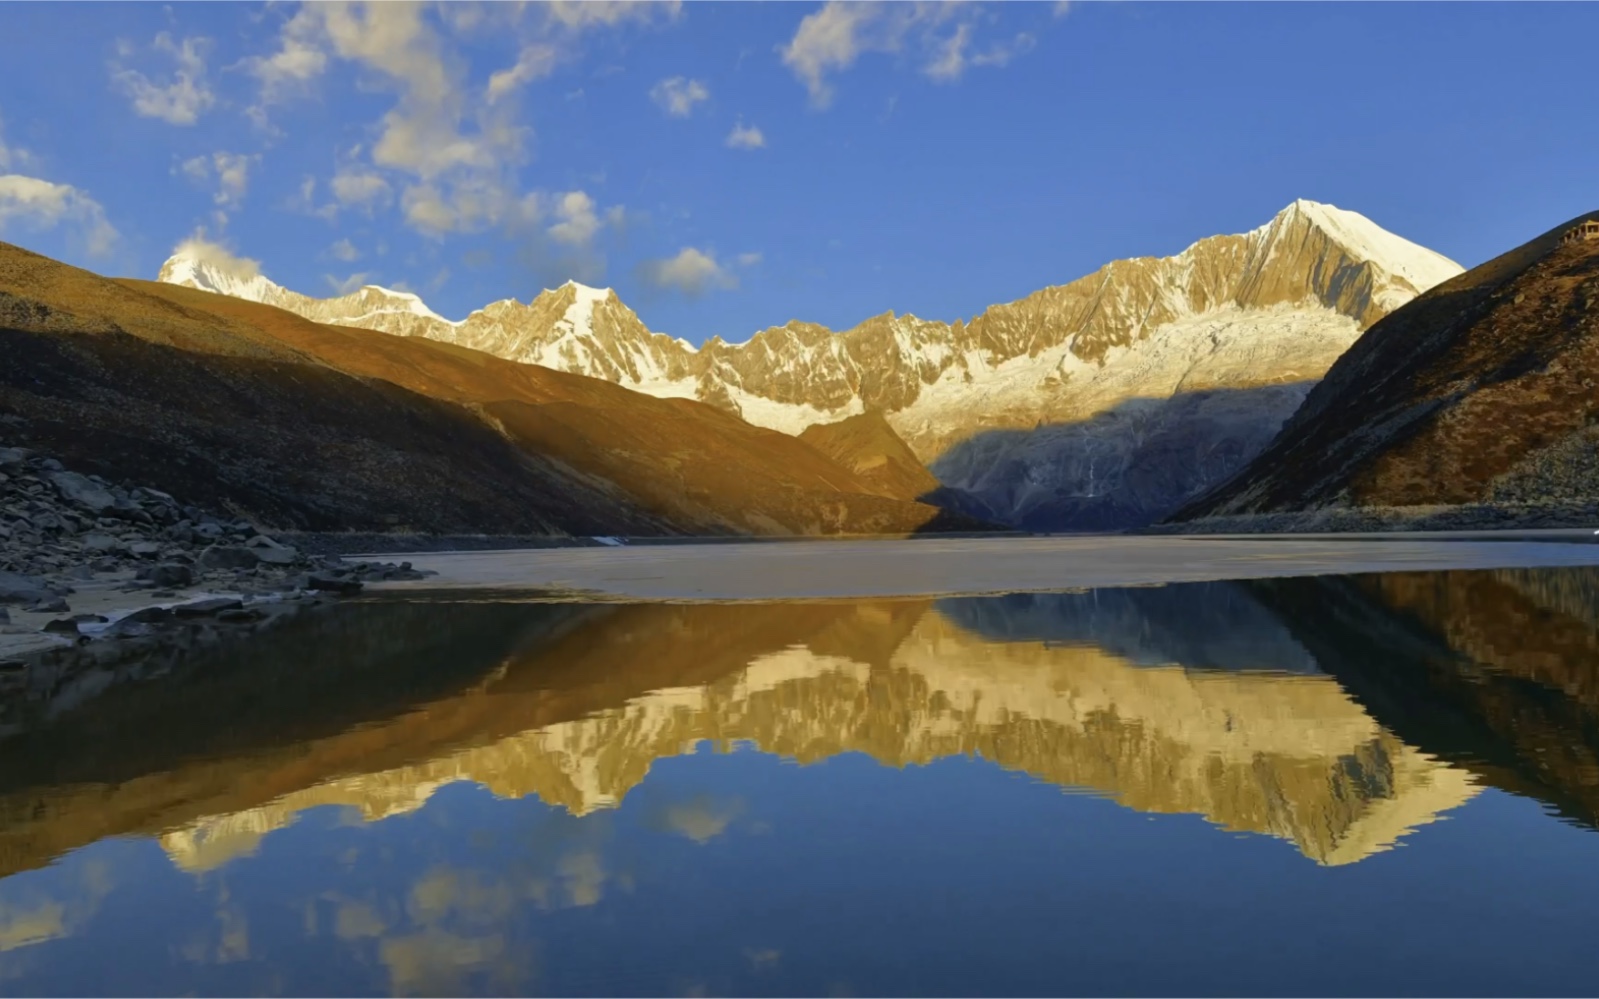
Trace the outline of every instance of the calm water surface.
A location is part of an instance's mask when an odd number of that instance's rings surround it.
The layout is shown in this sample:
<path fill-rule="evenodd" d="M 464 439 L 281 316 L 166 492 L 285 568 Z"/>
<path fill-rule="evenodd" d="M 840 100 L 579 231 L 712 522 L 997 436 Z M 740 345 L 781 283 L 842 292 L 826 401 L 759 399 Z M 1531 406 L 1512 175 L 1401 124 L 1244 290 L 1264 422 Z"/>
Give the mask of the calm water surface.
<path fill-rule="evenodd" d="M 1599 573 L 1589 569 L 1271 580 L 975 599 L 718 606 L 375 601 L 300 620 L 245 648 L 117 667 L 4 708 L 0 755 L 0 991 L 9 994 L 1592 994 L 1599 977 Z"/>

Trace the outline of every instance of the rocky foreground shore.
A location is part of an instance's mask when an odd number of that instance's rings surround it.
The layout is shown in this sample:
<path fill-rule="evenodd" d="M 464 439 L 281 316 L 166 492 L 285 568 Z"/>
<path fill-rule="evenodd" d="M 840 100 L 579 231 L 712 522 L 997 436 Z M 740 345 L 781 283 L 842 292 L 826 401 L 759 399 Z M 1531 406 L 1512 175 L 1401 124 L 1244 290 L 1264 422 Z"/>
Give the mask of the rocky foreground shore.
<path fill-rule="evenodd" d="M 118 656 L 148 648 L 182 647 L 265 626 L 286 614 L 360 592 L 368 581 L 423 578 L 410 565 L 346 560 L 336 555 L 304 553 L 266 534 L 248 521 L 198 508 L 156 489 L 70 470 L 54 458 L 24 448 L 0 447 L 0 687 L 13 685 L 55 652 L 97 645 Z"/>

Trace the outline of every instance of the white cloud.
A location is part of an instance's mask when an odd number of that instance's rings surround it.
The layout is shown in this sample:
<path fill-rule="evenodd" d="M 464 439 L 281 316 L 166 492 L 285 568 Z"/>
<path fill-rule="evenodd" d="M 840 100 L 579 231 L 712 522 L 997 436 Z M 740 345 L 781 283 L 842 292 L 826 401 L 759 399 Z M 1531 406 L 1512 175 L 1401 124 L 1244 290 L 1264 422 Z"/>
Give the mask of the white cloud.
<path fill-rule="evenodd" d="M 804 17 L 791 41 L 780 49 L 783 61 L 807 87 L 813 107 L 828 107 L 834 95 L 828 76 L 849 68 L 861 55 L 871 52 L 899 53 L 908 50 L 923 73 L 935 81 L 946 82 L 958 80 L 969 66 L 1002 66 L 1033 45 L 1032 35 L 1018 35 L 1012 43 L 994 45 L 975 56 L 968 54 L 982 19 L 980 9 L 959 3 L 889 3 L 829 1 L 822 9 Z"/>
<path fill-rule="evenodd" d="M 603 224 L 596 213 L 594 200 L 583 191 L 572 191 L 560 196 L 554 207 L 554 213 L 561 221 L 549 227 L 547 231 L 552 239 L 570 246 L 581 247 L 590 245 Z"/>
<path fill-rule="evenodd" d="M 400 204 L 407 223 L 429 235 L 477 229 L 494 221 L 492 206 L 514 204 L 514 168 L 522 162 L 526 131 L 488 101 L 477 101 L 465 75 L 466 63 L 449 52 L 432 14 L 453 30 L 467 30 L 483 19 L 412 3 L 308 3 L 283 25 L 275 55 L 245 61 L 261 85 L 261 104 L 250 113 L 264 122 L 266 105 L 305 88 L 336 58 L 353 63 L 367 74 L 364 89 L 389 89 L 397 95 L 394 105 L 381 117 L 376 141 L 363 158 L 359 148 L 346 155 L 329 185 L 334 201 L 319 207 L 304 193 L 293 202 L 297 209 L 329 219 L 345 208 L 356 208 L 369 214 L 393 202 L 397 183 L 401 189 Z M 538 67 L 519 64 L 492 87 L 495 97 L 505 95 Z M 385 176 L 373 167 L 410 175 L 409 182 Z"/>
<path fill-rule="evenodd" d="M 966 66 L 965 50 L 970 41 L 973 26 L 969 23 L 964 23 L 957 26 L 955 32 L 936 45 L 936 55 L 924 68 L 925 74 L 936 80 L 947 81 L 958 79 L 964 71 Z"/>
<path fill-rule="evenodd" d="M 578 36 L 587 31 L 677 17 L 679 3 L 557 3 L 541 5 L 427 5 L 407 3 L 307 3 L 283 24 L 273 53 L 244 62 L 260 84 L 260 105 L 250 113 L 264 122 L 265 105 L 306 89 L 336 61 L 351 63 L 361 72 L 364 91 L 391 91 L 395 99 L 375 126 L 373 144 L 346 156 L 329 184 L 333 201 L 319 208 L 305 195 L 293 201 L 298 209 L 328 218 L 351 206 L 369 212 L 397 202 L 407 226 L 434 237 L 524 222 L 526 213 L 517 177 L 532 132 L 517 118 L 514 94 L 577 53 Z M 460 38 L 492 33 L 517 40 L 517 62 L 476 83 L 469 74 L 471 63 L 455 47 Z M 580 215 L 560 222 L 573 239 L 588 225 Z"/>
<path fill-rule="evenodd" d="M 1004 67 L 1014 58 L 1031 50 L 1036 44 L 1036 37 L 1027 33 L 1020 33 L 1009 43 L 997 43 L 986 50 L 972 57 L 970 64 L 976 66 L 985 66 Z"/>
<path fill-rule="evenodd" d="M 190 257 L 224 273 L 247 281 L 261 274 L 260 263 L 253 259 L 240 257 L 224 246 L 206 239 L 202 230 L 182 241 L 174 248 L 173 255 Z"/>
<path fill-rule="evenodd" d="M 682 10 L 681 0 L 581 0 L 554 0 L 543 6 L 551 22 L 569 29 L 581 30 L 591 27 L 615 27 L 629 21 L 648 22 L 659 16 L 668 20 L 675 19 Z"/>
<path fill-rule="evenodd" d="M 331 274 L 323 274 L 324 279 L 337 296 L 349 295 L 363 286 L 371 272 L 358 272 L 341 279 Z"/>
<path fill-rule="evenodd" d="M 16 174 L 0 175 L 0 235 L 16 227 L 46 230 L 65 224 L 74 227 L 91 255 L 100 256 L 110 252 L 119 235 L 107 220 L 102 205 L 74 186 Z"/>
<path fill-rule="evenodd" d="M 215 203 L 225 208 L 237 207 L 247 192 L 250 166 L 260 158 L 258 154 L 248 155 L 218 151 L 209 156 L 201 155 L 182 162 L 181 169 L 186 175 L 197 181 L 204 183 L 215 181 L 217 188 L 213 197 Z"/>
<path fill-rule="evenodd" d="M 763 259 L 762 253 L 758 252 L 746 252 L 739 254 L 736 258 L 736 263 L 741 267 L 750 267 L 759 264 Z"/>
<path fill-rule="evenodd" d="M 833 92 L 824 79 L 829 70 L 846 68 L 854 62 L 864 47 L 861 36 L 864 27 L 876 18 L 877 5 L 872 3 L 841 3 L 830 0 L 822 9 L 806 16 L 801 22 L 796 34 L 782 50 L 782 61 L 805 82 L 814 105 L 825 106 L 831 102 Z"/>
<path fill-rule="evenodd" d="M 643 265 L 642 274 L 647 282 L 659 288 L 674 289 L 691 296 L 697 296 L 713 288 L 732 288 L 737 286 L 737 278 L 730 273 L 708 253 L 694 247 L 685 247 L 672 257 L 648 261 Z"/>
<path fill-rule="evenodd" d="M 406 187 L 399 202 L 407 223 L 427 235 L 440 236 L 453 232 L 475 232 L 496 224 L 522 222 L 529 200 L 527 196 L 518 198 L 494 178 L 457 177 L 446 186 L 430 183 L 414 184 Z"/>
<path fill-rule="evenodd" d="M 958 25 L 955 32 L 937 45 L 935 57 L 923 67 L 924 73 L 935 80 L 946 82 L 959 79 L 969 66 L 1005 67 L 1016 57 L 1032 49 L 1036 43 L 1035 36 L 1022 32 L 1008 42 L 998 42 L 971 56 L 967 52 L 975 26 L 969 22 Z"/>
<path fill-rule="evenodd" d="M 391 185 L 378 172 L 354 163 L 347 163 L 337 170 L 329 185 L 331 192 L 340 206 L 361 208 L 370 214 L 373 208 L 388 203 L 392 198 L 393 193 Z"/>
<path fill-rule="evenodd" d="M 361 255 L 358 249 L 346 238 L 342 238 L 329 247 L 328 254 L 337 260 L 348 263 L 359 259 Z"/>
<path fill-rule="evenodd" d="M 330 222 L 336 218 L 339 210 L 338 203 L 332 202 L 319 206 L 315 204 L 317 181 L 312 175 L 305 175 L 295 195 L 286 200 L 285 206 L 288 210 L 321 218 Z"/>
<path fill-rule="evenodd" d="M 215 103 L 215 95 L 206 82 L 204 51 L 209 45 L 208 39 L 198 37 L 186 38 L 176 43 L 168 32 L 162 32 L 155 36 L 153 48 L 172 57 L 176 65 L 169 83 L 158 83 L 140 71 L 124 68 L 117 60 L 111 63 L 112 79 L 132 101 L 135 112 L 142 116 L 158 118 L 174 125 L 193 125 L 202 113 Z M 131 54 L 131 47 L 123 46 L 124 54 Z"/>
<path fill-rule="evenodd" d="M 450 232 L 464 225 L 466 220 L 460 217 L 437 188 L 433 185 L 421 184 L 407 188 L 401 198 L 402 211 L 408 224 L 424 233 L 440 235 Z"/>
<path fill-rule="evenodd" d="M 325 71 L 329 57 L 321 45 L 319 15 L 313 6 L 305 6 L 286 22 L 280 34 L 278 51 L 270 56 L 246 59 L 244 65 L 260 81 L 262 104 L 273 103 L 295 93 L 303 92 L 309 83 Z"/>
<path fill-rule="evenodd" d="M 544 43 L 533 43 L 523 47 L 516 63 L 509 69 L 494 73 L 489 80 L 486 92 L 487 101 L 491 104 L 529 82 L 549 76 L 555 68 L 560 51 L 554 46 Z"/>
<path fill-rule="evenodd" d="M 40 165 L 36 157 L 29 151 L 20 147 L 8 146 L 4 139 L 3 129 L 0 129 L 0 170 L 38 170 Z"/>
<path fill-rule="evenodd" d="M 725 143 L 729 148 L 744 149 L 757 149 L 766 147 L 766 141 L 763 133 L 757 126 L 745 126 L 740 119 L 726 138 Z"/>
<path fill-rule="evenodd" d="M 371 151 L 372 165 L 411 174 L 416 180 L 400 196 L 407 223 L 430 235 L 477 230 L 498 220 L 497 211 L 514 202 L 512 170 L 523 158 L 524 130 L 505 116 L 480 107 L 468 126 L 469 92 L 457 61 L 446 59 L 442 38 L 423 18 L 424 7 L 395 3 L 360 7 L 318 6 L 333 52 L 374 72 L 399 93 L 397 104 L 383 116 L 379 137 Z M 385 191 L 372 177 L 363 177 L 358 188 L 353 180 L 343 185 L 346 196 L 367 195 L 364 204 L 376 204 Z M 335 178 L 335 196 L 340 197 L 340 182 Z"/>
<path fill-rule="evenodd" d="M 208 157 L 202 154 L 188 159 L 181 164 L 181 170 L 192 179 L 198 181 L 205 181 L 209 179 L 210 167 L 210 161 Z"/>
<path fill-rule="evenodd" d="M 703 82 L 679 76 L 661 80 L 650 90 L 649 95 L 654 102 L 671 116 L 678 117 L 687 117 L 691 115 L 695 104 L 705 101 L 710 97 L 709 90 Z"/>

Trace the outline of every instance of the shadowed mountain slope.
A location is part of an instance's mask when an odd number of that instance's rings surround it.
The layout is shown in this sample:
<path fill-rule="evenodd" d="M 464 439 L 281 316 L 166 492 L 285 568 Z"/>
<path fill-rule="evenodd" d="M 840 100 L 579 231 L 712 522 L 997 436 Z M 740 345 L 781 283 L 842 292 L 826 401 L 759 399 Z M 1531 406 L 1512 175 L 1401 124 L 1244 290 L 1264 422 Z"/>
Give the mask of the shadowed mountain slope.
<path fill-rule="evenodd" d="M 0 372 L 0 411 L 8 417 L 7 442 L 40 445 L 108 478 L 134 478 L 283 527 L 368 530 L 401 524 L 421 530 L 547 533 L 901 533 L 958 520 L 929 506 L 877 496 L 872 486 L 800 440 L 748 424 L 696 401 L 647 397 L 604 381 L 506 361 L 455 345 L 316 323 L 266 305 L 168 284 L 109 280 L 0 243 L 0 339 L 8 362 Z"/>
<path fill-rule="evenodd" d="M 1375 324 L 1329 371 L 1269 446 L 1237 476 L 1174 514 L 1174 519 L 1308 510 L 1335 507 L 1413 507 L 1426 505 L 1580 503 L 1599 499 L 1599 239 L 1566 239 L 1577 223 L 1599 218 L 1598 212 L 1567 223 L 1434 289 Z"/>
<path fill-rule="evenodd" d="M 1024 430 L 988 430 L 954 445 L 931 468 L 944 481 L 964 483 L 959 492 L 982 499 L 988 509 L 1005 511 L 1004 521 L 1032 531 L 1102 531 L 1141 527 L 1156 522 L 1189 499 L 1226 480 L 1271 441 L 1284 420 L 1296 410 L 1314 381 L 1185 392 L 1162 398 L 1134 398 L 1082 420 Z"/>

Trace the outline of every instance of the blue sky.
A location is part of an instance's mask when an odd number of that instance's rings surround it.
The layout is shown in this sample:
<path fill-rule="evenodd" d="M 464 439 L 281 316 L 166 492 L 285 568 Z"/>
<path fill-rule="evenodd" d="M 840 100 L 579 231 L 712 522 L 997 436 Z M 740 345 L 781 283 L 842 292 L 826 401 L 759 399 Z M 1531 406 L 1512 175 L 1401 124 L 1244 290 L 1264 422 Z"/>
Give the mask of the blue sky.
<path fill-rule="evenodd" d="M 0 238 L 103 273 L 151 278 L 177 243 L 197 237 L 258 264 L 276 282 L 315 295 L 364 281 L 413 289 L 452 319 L 496 298 L 529 298 L 569 277 L 615 288 L 652 328 L 700 341 L 715 333 L 734 340 L 795 317 L 842 328 L 887 309 L 950 320 L 1084 274 L 1117 257 L 1173 253 L 1203 235 L 1252 229 L 1298 196 L 1337 204 L 1471 266 L 1599 203 L 1599 88 L 1593 75 L 1599 4 L 1134 4 L 866 5 L 692 4 L 493 5 L 0 5 Z"/>

